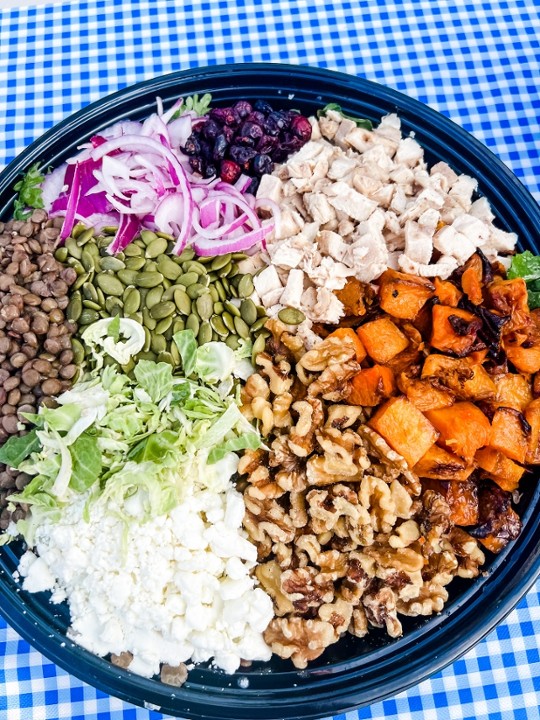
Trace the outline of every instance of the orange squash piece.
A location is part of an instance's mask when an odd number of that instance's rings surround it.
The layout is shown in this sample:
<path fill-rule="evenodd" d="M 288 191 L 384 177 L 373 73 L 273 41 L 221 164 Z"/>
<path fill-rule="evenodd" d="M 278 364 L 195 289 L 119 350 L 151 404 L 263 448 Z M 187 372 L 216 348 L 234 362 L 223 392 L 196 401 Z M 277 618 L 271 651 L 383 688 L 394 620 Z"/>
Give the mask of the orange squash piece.
<path fill-rule="evenodd" d="M 414 467 L 413 470 L 419 477 L 461 482 L 467 480 L 474 469 L 474 465 L 467 464 L 464 460 L 434 444 L 419 461 Z"/>
<path fill-rule="evenodd" d="M 531 383 L 530 379 L 520 374 L 512 373 L 507 373 L 494 376 L 493 380 L 496 388 L 496 394 L 492 405 L 495 407 L 507 407 L 522 411 L 530 404 L 533 399 Z"/>
<path fill-rule="evenodd" d="M 430 281 L 424 278 L 388 269 L 381 276 L 379 280 L 379 289 L 380 307 L 392 317 L 408 320 L 414 319 L 422 307 L 433 294 L 435 287 Z"/>
<path fill-rule="evenodd" d="M 423 489 L 430 489 L 435 491 L 442 495 L 448 504 L 450 511 L 449 519 L 455 525 L 460 526 L 469 526 L 474 525 L 478 522 L 479 514 L 479 508 L 477 484 L 473 479 L 468 479 L 462 482 L 450 482 L 431 479 L 422 480 L 422 485 Z"/>
<path fill-rule="evenodd" d="M 335 290 L 334 293 L 343 304 L 345 315 L 358 317 L 366 314 L 367 309 L 367 305 L 371 304 L 372 300 L 376 295 L 368 283 L 364 283 L 353 277 L 347 279 L 345 286 L 339 290 Z"/>
<path fill-rule="evenodd" d="M 528 373 L 535 373 L 540 371 L 540 343 L 536 343 L 528 347 L 523 346 L 525 345 L 505 347 L 506 353 L 509 360 L 519 372 Z"/>
<path fill-rule="evenodd" d="M 517 278 L 509 280 L 503 280 L 497 279 L 490 283 L 487 289 L 487 293 L 494 309 L 498 310 L 502 316 L 510 316 L 503 328 L 503 335 L 513 331 L 523 330 L 529 328 L 532 322 L 528 305 L 528 294 L 525 281 L 521 278 Z"/>
<path fill-rule="evenodd" d="M 525 417 L 531 428 L 528 446 L 525 460 L 527 464 L 540 464 L 540 399 L 536 399 L 531 402 L 524 412 Z"/>
<path fill-rule="evenodd" d="M 482 545 L 494 553 L 498 553 L 512 540 L 516 539 L 520 535 L 522 524 L 520 518 L 511 506 L 512 499 L 510 493 L 503 490 L 495 484 L 489 484 L 479 488 L 478 497 L 479 515 L 478 526 L 469 532 L 477 538 Z"/>
<path fill-rule="evenodd" d="M 377 363 L 383 364 L 391 360 L 408 346 L 409 342 L 407 338 L 389 317 L 382 317 L 360 326 L 357 330 L 358 335 L 369 356 Z"/>
<path fill-rule="evenodd" d="M 405 397 L 397 397 L 389 400 L 381 406 L 367 424 L 381 435 L 393 449 L 404 457 L 411 469 L 437 440 L 438 434 L 432 425 L 420 411 Z"/>
<path fill-rule="evenodd" d="M 407 397 L 420 411 L 424 412 L 429 410 L 451 406 L 455 400 L 454 395 L 447 389 L 443 387 L 435 380 L 409 378 L 403 371 L 398 377 L 398 387 Z"/>
<path fill-rule="evenodd" d="M 352 405 L 357 405 L 365 407 L 372 407 L 377 405 L 383 400 L 395 394 L 396 386 L 393 372 L 389 368 L 379 365 L 374 365 L 373 367 L 361 370 L 358 374 L 353 377 L 351 381 L 351 392 L 346 401 Z"/>
<path fill-rule="evenodd" d="M 356 352 L 356 359 L 360 364 L 366 357 L 367 353 L 357 333 L 351 328 L 338 328 L 327 337 L 335 337 L 341 339 L 347 338 L 354 344 Z"/>
<path fill-rule="evenodd" d="M 495 449 L 486 447 L 479 450 L 475 456 L 475 462 L 485 473 L 490 478 L 500 486 L 504 490 L 512 492 L 518 488 L 520 480 L 525 471 L 525 469 L 505 456 L 503 453 Z"/>
<path fill-rule="evenodd" d="M 422 378 L 435 378 L 442 384 L 450 389 L 458 398 L 466 400 L 485 400 L 494 398 L 496 394 L 496 386 L 492 378 L 482 366 L 469 357 L 465 358 L 454 358 L 438 354 L 431 354 L 426 358 L 422 371 Z"/>
<path fill-rule="evenodd" d="M 494 413 L 491 425 L 491 433 L 489 443 L 490 447 L 500 451 L 508 457 L 520 463 L 524 463 L 529 445 L 529 434 L 520 417 L 520 412 L 512 408 L 500 407 Z"/>
<path fill-rule="evenodd" d="M 461 357 L 467 355 L 475 344 L 478 330 L 481 326 L 481 321 L 471 313 L 462 309 L 449 307 L 441 305 L 434 305 L 432 311 L 432 322 L 431 345 L 435 348 L 444 352 L 449 352 Z"/>
<path fill-rule="evenodd" d="M 428 411 L 426 417 L 440 434 L 439 443 L 459 456 L 465 459 L 469 464 L 473 462 L 476 451 L 490 442 L 490 423 L 488 419 L 480 409 L 470 402 L 459 402 L 449 408 L 445 408 Z"/>
<path fill-rule="evenodd" d="M 478 255 L 474 254 L 467 262 L 461 278 L 461 282 L 462 288 L 468 298 L 473 304 L 478 305 L 482 304 L 483 300 L 483 272 L 482 261 Z"/>
<path fill-rule="evenodd" d="M 442 305 L 453 307 L 457 307 L 462 294 L 458 288 L 454 284 L 449 281 L 445 281 L 438 278 L 434 278 L 435 294 Z"/>

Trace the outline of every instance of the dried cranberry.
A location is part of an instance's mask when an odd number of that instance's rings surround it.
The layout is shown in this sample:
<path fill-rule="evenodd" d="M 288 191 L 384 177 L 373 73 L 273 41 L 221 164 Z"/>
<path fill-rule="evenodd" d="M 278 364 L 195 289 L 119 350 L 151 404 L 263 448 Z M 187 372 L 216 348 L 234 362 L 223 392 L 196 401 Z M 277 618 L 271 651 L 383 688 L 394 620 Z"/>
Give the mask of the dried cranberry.
<path fill-rule="evenodd" d="M 270 104 L 262 100 L 257 100 L 254 105 L 254 110 L 262 113 L 266 115 L 270 114 L 273 110 L 273 109 Z"/>
<path fill-rule="evenodd" d="M 217 124 L 214 120 L 209 119 L 203 124 L 201 134 L 208 140 L 214 140 L 221 130 L 221 126 Z"/>
<path fill-rule="evenodd" d="M 234 112 L 232 108 L 229 107 L 225 108 L 215 108 L 209 111 L 209 117 L 223 125 L 235 125 L 237 121 L 237 117 Z"/>
<path fill-rule="evenodd" d="M 257 152 L 265 154 L 271 154 L 273 150 L 275 150 L 279 142 L 277 137 L 272 137 L 267 135 L 263 135 L 257 144 Z"/>
<path fill-rule="evenodd" d="M 252 111 L 252 106 L 248 101 L 240 100 L 234 104 L 233 109 L 239 116 L 243 119 L 249 115 Z"/>
<path fill-rule="evenodd" d="M 216 176 L 217 172 L 217 170 L 216 166 L 210 163 L 203 168 L 203 173 L 202 171 L 203 178 L 207 179 Z"/>
<path fill-rule="evenodd" d="M 263 113 L 256 111 L 254 111 L 247 116 L 246 121 L 252 122 L 256 124 L 261 125 L 265 122 L 266 117 Z"/>
<path fill-rule="evenodd" d="M 205 164 L 203 160 L 199 155 L 194 157 L 190 157 L 189 163 L 193 171 L 198 173 L 202 176 L 204 173 L 204 168 Z"/>
<path fill-rule="evenodd" d="M 254 173 L 258 175 L 266 174 L 270 174 L 273 169 L 273 163 L 271 159 L 268 155 L 264 154 L 257 154 L 253 159 L 252 168 Z"/>
<path fill-rule="evenodd" d="M 224 158 L 228 148 L 229 144 L 225 136 L 225 134 L 221 133 L 216 138 L 214 144 L 212 155 L 213 160 L 216 161 L 222 160 Z"/>
<path fill-rule="evenodd" d="M 247 187 L 246 192 L 255 195 L 258 189 L 260 183 L 260 179 L 256 177 L 252 179 L 250 185 Z"/>
<path fill-rule="evenodd" d="M 223 126 L 222 132 L 226 139 L 228 143 L 231 143 L 234 137 L 234 131 L 231 127 L 227 126 Z"/>
<path fill-rule="evenodd" d="M 187 140 L 184 149 L 183 147 L 183 152 L 187 155 L 198 155 L 200 152 L 200 145 L 198 139 L 192 133 Z"/>
<path fill-rule="evenodd" d="M 239 165 L 235 162 L 231 160 L 222 160 L 220 168 L 220 176 L 223 181 L 231 184 L 235 183 L 238 179 L 241 173 L 241 169 Z"/>
<path fill-rule="evenodd" d="M 230 148 L 229 154 L 232 160 L 233 160 L 244 170 L 249 170 L 250 163 L 257 153 L 251 148 L 240 146 L 235 145 Z"/>
<path fill-rule="evenodd" d="M 205 140 L 201 139 L 199 140 L 200 150 L 199 154 L 204 158 L 209 159 L 212 157 L 213 144 Z"/>
<path fill-rule="evenodd" d="M 312 127 L 309 121 L 306 117 L 302 116 L 298 116 L 292 120 L 291 125 L 291 129 L 294 134 L 303 141 L 307 142 L 310 140 L 312 132 Z"/>
<path fill-rule="evenodd" d="M 241 145 L 247 147 L 255 147 L 255 140 L 249 137 L 241 135 L 236 135 L 234 139 L 235 145 Z"/>
<path fill-rule="evenodd" d="M 260 125 L 252 122 L 247 121 L 243 123 L 240 129 L 240 133 L 244 136 L 248 137 L 254 140 L 260 139 L 263 135 L 263 131 Z"/>

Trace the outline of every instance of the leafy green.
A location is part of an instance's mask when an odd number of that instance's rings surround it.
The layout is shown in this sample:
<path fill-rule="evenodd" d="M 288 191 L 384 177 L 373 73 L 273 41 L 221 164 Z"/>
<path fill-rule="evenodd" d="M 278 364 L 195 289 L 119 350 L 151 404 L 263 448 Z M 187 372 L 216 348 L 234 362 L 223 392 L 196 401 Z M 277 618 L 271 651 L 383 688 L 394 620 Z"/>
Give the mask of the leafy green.
<path fill-rule="evenodd" d="M 373 126 L 370 120 L 363 118 L 359 118 L 349 115 L 344 112 L 339 104 L 333 103 L 328 103 L 324 108 L 317 110 L 317 117 L 320 118 L 330 111 L 334 111 L 340 114 L 343 118 L 351 120 L 359 127 L 369 130 L 372 130 Z"/>
<path fill-rule="evenodd" d="M 186 97 L 184 101 L 182 112 L 193 110 L 197 115 L 202 116 L 207 114 L 212 100 L 212 95 L 206 92 L 200 99 L 198 94 Z"/>
<path fill-rule="evenodd" d="M 213 448 L 208 455 L 208 463 L 212 464 L 224 458 L 228 453 L 246 449 L 257 449 L 260 445 L 260 439 L 256 432 L 248 432 L 246 434 L 234 437 Z"/>
<path fill-rule="evenodd" d="M 236 362 L 235 352 L 223 342 L 209 342 L 197 348 L 195 364 L 195 373 L 203 381 L 211 384 L 221 382 L 233 374 Z"/>
<path fill-rule="evenodd" d="M 107 335 L 112 338 L 116 342 L 118 342 L 120 338 L 120 331 L 121 327 L 120 322 L 120 316 L 118 315 L 113 318 L 107 329 Z"/>
<path fill-rule="evenodd" d="M 85 491 L 94 484 L 101 474 L 102 466 L 102 461 L 97 439 L 85 432 L 77 438 L 77 439 L 69 448 L 72 460 L 72 468 L 70 482 L 69 484 L 72 489 L 80 493 Z"/>
<path fill-rule="evenodd" d="M 138 382 L 140 387 L 147 392 L 152 402 L 157 404 L 172 391 L 174 384 L 172 368 L 170 364 L 163 362 L 156 363 L 146 360 L 140 360 L 135 367 L 134 372 L 135 377 Z"/>
<path fill-rule="evenodd" d="M 14 190 L 18 192 L 18 196 L 14 202 L 14 218 L 17 220 L 25 220 L 29 218 L 32 213 L 25 208 L 34 208 L 41 209 L 44 207 L 42 195 L 41 185 L 44 179 L 44 175 L 39 171 L 39 161 L 32 165 L 24 176 L 14 186 Z"/>
<path fill-rule="evenodd" d="M 11 436 L 0 448 L 0 462 L 14 469 L 18 469 L 21 462 L 35 452 L 41 447 L 41 443 L 37 435 L 37 431 L 34 429 L 24 436 Z"/>
<path fill-rule="evenodd" d="M 540 307 L 540 256 L 536 256 L 528 250 L 524 252 L 517 254 L 512 258 L 512 262 L 508 272 L 508 279 L 523 278 L 527 284 L 528 292 L 528 300 L 530 309 L 534 309 Z"/>
<path fill-rule="evenodd" d="M 173 339 L 177 346 L 181 357 L 182 366 L 185 376 L 188 377 L 192 375 L 195 369 L 195 365 L 197 349 L 197 344 L 194 332 L 189 329 L 180 331 L 173 335 Z"/>

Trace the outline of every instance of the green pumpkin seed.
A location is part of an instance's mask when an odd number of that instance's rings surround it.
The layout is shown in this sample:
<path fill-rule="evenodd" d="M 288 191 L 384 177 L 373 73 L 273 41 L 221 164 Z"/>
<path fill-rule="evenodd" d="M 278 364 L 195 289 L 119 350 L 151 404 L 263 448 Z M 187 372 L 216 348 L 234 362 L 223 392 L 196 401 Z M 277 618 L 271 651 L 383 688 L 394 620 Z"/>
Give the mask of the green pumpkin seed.
<path fill-rule="evenodd" d="M 151 260 L 146 260 L 145 267 L 145 271 L 151 272 L 155 272 L 158 271 L 157 264 L 155 261 Z"/>
<path fill-rule="evenodd" d="M 156 304 L 160 303 L 162 298 L 163 292 L 163 287 L 157 286 L 150 289 L 147 294 L 145 300 L 145 305 L 149 310 L 153 308 Z"/>
<path fill-rule="evenodd" d="M 143 317 L 143 322 L 146 327 L 151 331 L 155 330 L 157 323 L 155 319 L 151 317 L 149 309 L 145 307 L 142 311 Z"/>
<path fill-rule="evenodd" d="M 116 257 L 107 256 L 102 258 L 100 262 L 101 269 L 108 271 L 117 272 L 126 268 L 126 265 L 123 261 Z"/>
<path fill-rule="evenodd" d="M 246 322 L 248 326 L 252 326 L 257 320 L 257 311 L 255 303 L 250 299 L 245 299 L 241 304 L 240 310 L 242 318 Z"/>
<path fill-rule="evenodd" d="M 146 288 L 152 288 L 156 286 L 161 284 L 163 280 L 163 275 L 158 272 L 146 271 L 138 274 L 134 284 L 139 287 Z"/>
<path fill-rule="evenodd" d="M 213 313 L 213 304 L 212 299 L 209 293 L 201 295 L 195 302 L 196 308 L 198 314 L 202 320 L 209 320 Z"/>
<path fill-rule="evenodd" d="M 237 261 L 245 260 L 248 256 L 246 253 L 242 252 L 236 252 L 231 255 L 232 260 Z"/>
<path fill-rule="evenodd" d="M 251 333 L 255 333 L 262 329 L 265 325 L 268 319 L 266 316 L 265 317 L 259 318 L 256 322 L 251 325 Z"/>
<path fill-rule="evenodd" d="M 254 292 L 254 286 L 252 276 L 249 274 L 245 274 L 240 280 L 237 287 L 240 297 L 247 298 Z"/>
<path fill-rule="evenodd" d="M 228 278 L 222 277 L 220 280 L 226 294 L 226 295 L 230 296 L 231 294 L 231 287 L 227 279 Z"/>
<path fill-rule="evenodd" d="M 107 235 L 115 235 L 118 230 L 118 226 L 106 226 L 104 227 L 103 227 L 101 232 Z"/>
<path fill-rule="evenodd" d="M 81 259 L 81 262 L 86 271 L 91 271 L 96 269 L 96 262 L 94 256 L 85 248 L 83 248 Z M 99 268 L 99 264 L 97 267 Z"/>
<path fill-rule="evenodd" d="M 259 353 L 264 352 L 266 344 L 265 338 L 260 334 L 255 340 L 253 344 L 252 351 L 252 361 L 255 365 L 255 359 Z"/>
<path fill-rule="evenodd" d="M 202 323 L 199 332 L 197 336 L 197 340 L 199 345 L 204 345 L 212 340 L 212 328 L 207 321 Z"/>
<path fill-rule="evenodd" d="M 169 364 L 170 365 L 175 366 L 175 362 L 170 352 L 164 351 L 163 351 L 158 354 L 157 361 L 160 362 L 164 362 Z"/>
<path fill-rule="evenodd" d="M 143 254 L 141 248 L 135 244 L 134 243 L 130 243 L 124 250 L 125 255 L 130 258 L 137 257 L 141 256 Z"/>
<path fill-rule="evenodd" d="M 197 283 L 199 278 L 198 274 L 194 272 L 189 272 L 184 274 L 177 279 L 177 283 L 182 285 L 186 287 Z"/>
<path fill-rule="evenodd" d="M 215 280 L 217 281 L 213 284 L 218 294 L 219 298 L 220 301 L 224 303 L 227 299 L 227 294 L 223 285 L 221 281 L 219 280 Z"/>
<path fill-rule="evenodd" d="M 233 298 L 238 298 L 239 296 L 238 289 L 231 284 L 230 288 L 230 292 Z"/>
<path fill-rule="evenodd" d="M 238 335 L 242 338 L 245 339 L 249 338 L 250 334 L 249 326 L 246 323 L 241 317 L 234 317 L 234 326 Z"/>
<path fill-rule="evenodd" d="M 74 338 L 71 341 L 71 346 L 73 354 L 73 360 L 76 365 L 80 365 L 84 361 L 85 353 L 84 348 L 81 342 Z"/>
<path fill-rule="evenodd" d="M 257 314 L 259 318 L 266 317 L 266 310 L 263 306 L 259 305 L 256 306 L 257 312 Z"/>
<path fill-rule="evenodd" d="M 173 326 L 172 325 L 173 334 L 177 334 L 176 333 L 184 330 L 186 326 L 186 324 L 183 318 L 178 318 L 178 317 L 174 319 Z"/>
<path fill-rule="evenodd" d="M 239 267 L 237 263 L 232 263 L 229 271 L 227 276 L 229 280 L 230 281 L 231 281 L 236 277 L 239 275 Z"/>
<path fill-rule="evenodd" d="M 145 341 L 143 347 L 143 352 L 148 352 L 150 349 L 152 339 L 152 335 L 150 331 L 147 327 L 144 327 Z"/>
<path fill-rule="evenodd" d="M 240 344 L 239 339 L 236 335 L 233 334 L 228 336 L 225 340 L 226 345 L 233 350 L 239 349 L 238 348 Z"/>
<path fill-rule="evenodd" d="M 191 301 L 187 293 L 183 290 L 178 289 L 174 291 L 174 301 L 179 312 L 184 315 L 189 315 L 191 312 Z"/>
<path fill-rule="evenodd" d="M 125 266 L 128 270 L 135 271 L 141 270 L 145 265 L 145 261 L 143 257 L 127 257 L 125 261 Z"/>
<path fill-rule="evenodd" d="M 175 263 L 164 255 L 158 259 L 157 264 L 158 271 L 166 278 L 172 281 L 176 281 L 182 273 L 181 268 Z"/>
<path fill-rule="evenodd" d="M 137 357 L 138 360 L 147 360 L 155 362 L 157 359 L 157 354 L 151 351 L 144 351 L 140 353 L 139 353 Z"/>
<path fill-rule="evenodd" d="M 105 294 L 110 296 L 121 297 L 124 291 L 124 286 L 118 278 L 112 275 L 100 273 L 96 277 L 95 281 L 97 285 Z"/>
<path fill-rule="evenodd" d="M 81 222 L 77 222 L 73 227 L 71 234 L 72 238 L 77 238 L 86 230 L 86 226 L 82 223 Z"/>
<path fill-rule="evenodd" d="M 157 236 L 154 232 L 146 230 L 142 230 L 140 234 L 140 238 L 144 244 L 145 246 L 149 246 L 157 237 Z"/>
<path fill-rule="evenodd" d="M 143 325 L 143 316 L 141 311 L 137 311 L 128 315 L 126 314 L 127 317 L 142 325 Z"/>
<path fill-rule="evenodd" d="M 78 290 L 79 289 L 88 281 L 90 277 L 90 273 L 84 273 L 84 271 L 82 275 L 81 273 L 75 282 L 72 287 L 72 291 Z"/>
<path fill-rule="evenodd" d="M 96 288 L 97 300 L 101 307 L 105 307 L 105 296 L 103 292 L 100 288 Z"/>
<path fill-rule="evenodd" d="M 198 283 L 194 283 L 186 288 L 186 292 L 191 299 L 194 300 L 202 295 L 207 292 L 206 287 L 202 284 Z"/>
<path fill-rule="evenodd" d="M 222 280 L 228 276 L 231 271 L 232 267 L 232 265 L 229 261 L 229 263 L 223 267 L 219 270 L 217 272 L 218 277 L 222 279 Z"/>
<path fill-rule="evenodd" d="M 154 331 L 157 334 L 163 334 L 167 332 L 172 325 L 173 321 L 173 316 L 169 315 L 158 322 Z"/>
<path fill-rule="evenodd" d="M 176 308 L 175 303 L 171 301 L 166 302 L 159 302 L 150 309 L 150 316 L 156 320 L 160 320 L 171 315 L 175 312 Z"/>
<path fill-rule="evenodd" d="M 84 308 L 89 308 L 94 310 L 99 311 L 102 309 L 100 305 L 90 300 L 84 300 L 83 299 L 82 304 Z"/>
<path fill-rule="evenodd" d="M 75 259 L 77 258 L 68 257 L 67 261 L 66 262 L 69 267 L 71 267 L 76 270 L 77 275 L 81 275 L 81 274 L 85 273 L 84 267 L 82 265 L 79 260 Z"/>
<path fill-rule="evenodd" d="M 126 364 L 121 365 L 122 370 L 125 374 L 129 374 L 134 368 L 136 363 L 135 362 L 133 358 L 130 358 Z"/>
<path fill-rule="evenodd" d="M 278 316 L 279 320 L 285 324 L 290 325 L 297 325 L 301 323 L 306 319 L 304 313 L 297 309 L 291 307 L 287 307 L 278 312 Z"/>
<path fill-rule="evenodd" d="M 173 333 L 173 331 L 172 324 L 163 334 L 163 335 L 169 344 L 172 339 Z"/>
<path fill-rule="evenodd" d="M 236 333 L 236 331 L 233 317 L 229 312 L 225 311 L 222 315 L 222 319 L 224 323 L 228 330 L 232 333 Z"/>
<path fill-rule="evenodd" d="M 60 247 L 55 250 L 54 255 L 55 259 L 59 261 L 60 262 L 64 262 L 67 260 L 68 254 L 68 249 L 64 246 Z"/>
<path fill-rule="evenodd" d="M 65 243 L 65 246 L 70 256 L 80 261 L 82 257 L 82 248 L 78 246 L 76 240 L 72 237 L 68 237 Z"/>
<path fill-rule="evenodd" d="M 218 335 L 222 337 L 225 337 L 230 334 L 228 329 L 225 325 L 222 318 L 218 315 L 213 315 L 210 319 L 211 326 Z"/>
<path fill-rule="evenodd" d="M 91 300 L 98 303 L 98 294 L 96 289 L 91 283 L 87 282 L 82 286 L 82 294 L 84 299 Z"/>
<path fill-rule="evenodd" d="M 220 315 L 223 313 L 225 309 L 224 304 L 218 301 L 219 302 L 214 302 L 213 309 L 214 313 L 218 315 Z"/>
<path fill-rule="evenodd" d="M 211 296 L 214 303 L 220 302 L 220 300 L 219 295 L 216 288 L 212 285 L 210 286 L 209 287 L 209 291 Z"/>
<path fill-rule="evenodd" d="M 105 301 L 105 308 L 108 312 L 112 314 L 115 308 L 119 308 L 119 309 L 123 310 L 123 305 L 121 300 L 117 297 L 113 296 L 108 296 Z M 96 303 L 96 309 L 101 309 Z M 87 302 L 89 301 L 84 301 Z"/>
<path fill-rule="evenodd" d="M 195 251 L 191 248 L 185 248 L 179 256 L 177 256 L 177 261 L 182 262 L 192 260 L 195 256 Z"/>
<path fill-rule="evenodd" d="M 118 271 L 117 275 L 121 282 L 125 285 L 131 285 L 135 284 L 135 280 L 139 277 L 139 272 L 129 269 L 123 269 Z"/>
<path fill-rule="evenodd" d="M 148 244 L 146 250 L 145 254 L 147 258 L 156 258 L 166 252 L 168 243 L 166 239 L 158 237 L 156 237 L 153 241 Z"/>
<path fill-rule="evenodd" d="M 85 308 L 82 312 L 80 316 L 78 321 L 79 325 L 89 325 L 96 322 L 100 319 L 100 314 L 96 311 L 91 309 Z"/>
<path fill-rule="evenodd" d="M 175 342 L 174 341 L 170 343 L 169 347 L 169 351 L 171 355 L 173 360 L 174 366 L 179 366 L 181 363 L 181 357 L 177 346 Z"/>
<path fill-rule="evenodd" d="M 128 293 L 124 300 L 124 309 L 127 314 L 132 314 L 138 311 L 140 307 L 141 303 L 141 298 L 139 290 L 136 288 L 130 288 Z"/>
<path fill-rule="evenodd" d="M 94 231 L 92 227 L 83 231 L 76 235 L 77 244 L 81 247 L 90 241 L 94 236 Z"/>
<path fill-rule="evenodd" d="M 231 253 L 227 254 L 215 257 L 212 261 L 210 265 L 212 271 L 217 271 L 222 269 L 230 263 L 231 259 Z"/>
<path fill-rule="evenodd" d="M 240 309 L 230 301 L 225 301 L 224 306 L 226 309 L 231 315 L 240 317 L 241 315 Z"/>
<path fill-rule="evenodd" d="M 151 349 L 154 353 L 158 354 L 167 350 L 167 342 L 165 338 L 161 335 L 157 335 L 153 334 L 151 342 Z"/>
<path fill-rule="evenodd" d="M 78 321 L 82 313 L 82 308 L 83 310 L 81 295 L 80 293 L 74 293 L 67 307 L 66 312 L 67 319 L 74 322 Z"/>
<path fill-rule="evenodd" d="M 183 262 L 182 267 L 185 272 L 189 272 L 191 271 L 195 272 L 199 275 L 207 275 L 207 270 L 203 264 L 199 262 L 194 260 Z"/>
<path fill-rule="evenodd" d="M 199 335 L 198 334 L 200 327 L 200 323 L 199 319 L 195 314 L 191 313 L 188 317 L 186 321 L 186 329 L 192 330 L 195 335 Z"/>

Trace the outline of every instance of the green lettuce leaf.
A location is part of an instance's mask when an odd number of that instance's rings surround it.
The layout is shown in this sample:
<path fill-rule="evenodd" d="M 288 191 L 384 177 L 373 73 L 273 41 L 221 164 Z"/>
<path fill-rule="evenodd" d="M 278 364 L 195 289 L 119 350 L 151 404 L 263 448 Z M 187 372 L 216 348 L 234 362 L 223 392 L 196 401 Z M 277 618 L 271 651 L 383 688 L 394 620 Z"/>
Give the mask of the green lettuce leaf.
<path fill-rule="evenodd" d="M 183 371 L 186 377 L 188 377 L 192 375 L 195 369 L 196 356 L 197 352 L 197 343 L 193 331 L 189 329 L 188 330 L 180 331 L 173 335 L 173 339 L 177 346 L 181 357 Z"/>
<path fill-rule="evenodd" d="M 320 118 L 325 115 L 329 111 L 334 111 L 339 113 L 343 118 L 351 120 L 359 127 L 369 130 L 372 130 L 373 126 L 370 120 L 363 118 L 359 118 L 349 115 L 344 112 L 339 104 L 333 103 L 329 103 L 324 108 L 317 110 L 317 117 Z"/>
<path fill-rule="evenodd" d="M 92 486 L 100 476 L 102 469 L 102 463 L 101 452 L 98 446 L 97 439 L 87 433 L 82 433 L 69 448 L 72 459 L 72 468 L 69 486 L 78 493 L 85 492 L 88 488 Z"/>
<path fill-rule="evenodd" d="M 152 401 L 157 404 L 173 390 L 174 383 L 172 367 L 168 363 L 162 362 L 156 363 L 146 360 L 140 360 L 134 368 L 134 375 L 141 388 L 147 392 Z"/>
<path fill-rule="evenodd" d="M 35 428 L 27 434 L 23 436 L 11 436 L 0 448 L 0 462 L 14 469 L 18 469 L 20 464 L 34 452 L 38 451 L 41 447 L 41 443 L 38 437 Z"/>
<path fill-rule="evenodd" d="M 195 373 L 203 382 L 211 384 L 221 382 L 232 375 L 236 364 L 236 359 L 234 351 L 222 342 L 209 342 L 197 348 L 195 363 Z"/>
<path fill-rule="evenodd" d="M 41 186 L 45 176 L 39 171 L 39 161 L 32 165 L 24 176 L 14 185 L 14 189 L 18 192 L 18 196 L 14 202 L 14 219 L 19 220 L 25 220 L 29 218 L 32 213 L 26 208 L 37 208 L 41 209 L 44 207 Z"/>
<path fill-rule="evenodd" d="M 230 452 L 235 452 L 246 449 L 258 449 L 261 445 L 261 441 L 259 435 L 254 432 L 249 432 L 243 435 L 234 437 L 213 448 L 208 455 L 208 464 L 213 464 L 217 462 Z"/>
<path fill-rule="evenodd" d="M 118 315 L 114 317 L 114 318 L 107 328 L 107 335 L 112 338 L 116 342 L 118 342 L 120 338 L 120 331 L 121 327 L 120 322 L 120 316 Z"/>
<path fill-rule="evenodd" d="M 540 279 L 540 256 L 536 256 L 528 250 L 513 256 L 511 265 L 508 271 L 508 279 L 522 278 L 528 283 Z"/>

